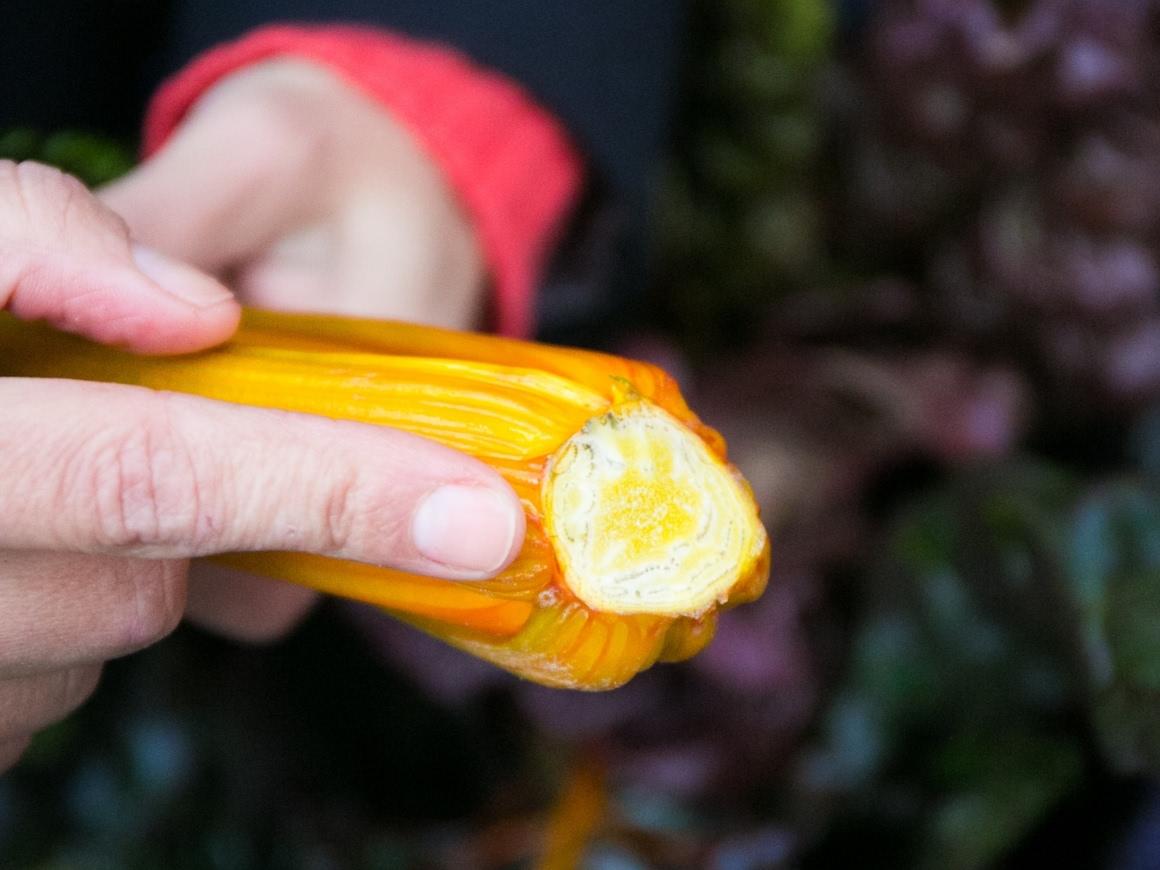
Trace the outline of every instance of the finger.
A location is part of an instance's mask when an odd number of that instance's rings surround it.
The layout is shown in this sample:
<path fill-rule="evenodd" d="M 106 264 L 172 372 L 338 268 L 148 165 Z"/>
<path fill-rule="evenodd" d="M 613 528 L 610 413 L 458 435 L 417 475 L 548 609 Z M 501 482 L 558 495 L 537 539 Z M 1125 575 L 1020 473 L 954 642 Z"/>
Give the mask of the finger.
<path fill-rule="evenodd" d="M 319 598 L 318 593 L 298 585 L 272 580 L 235 569 L 195 560 L 190 571 L 186 618 L 199 626 L 241 641 L 257 643 L 272 641 L 286 634 L 303 619 Z"/>
<path fill-rule="evenodd" d="M 133 652 L 165 637 L 177 626 L 185 608 L 185 561 L 128 559 L 119 557 L 36 552 L 0 551 L 0 680 L 63 669 L 79 664 L 100 662 Z"/>
<path fill-rule="evenodd" d="M 289 102 L 256 95 L 238 98 L 230 92 L 212 101 L 206 100 L 176 131 L 163 148 L 135 170 L 99 192 L 101 199 L 127 222 L 136 237 L 158 249 L 215 273 L 257 252 L 291 227 L 299 218 L 302 205 L 312 200 L 319 170 L 314 144 L 319 138 L 310 118 L 301 117 Z"/>
<path fill-rule="evenodd" d="M 86 701 L 98 683 L 101 670 L 100 664 L 88 664 L 66 669 L 0 681 L 0 741 L 6 742 L 24 737 L 62 719 Z"/>
<path fill-rule="evenodd" d="M 0 742 L 0 776 L 17 763 L 27 749 L 31 741 L 31 736 L 23 736 Z"/>
<path fill-rule="evenodd" d="M 25 319 L 45 319 L 58 327 L 106 343 L 122 345 L 140 352 L 157 353 L 194 351 L 225 340 L 236 327 L 240 311 L 230 293 L 220 283 L 194 269 L 132 244 L 125 224 L 73 178 L 43 165 L 0 160 L 0 306 Z"/>
<path fill-rule="evenodd" d="M 12 378 L 0 380 L 0 473 L 0 549 L 64 550 L 156 558 L 177 558 L 247 550 L 309 551 L 448 578 L 472 579 L 494 575 L 511 561 L 523 541 L 524 519 L 519 500 L 499 475 L 483 463 L 427 440 L 389 428 L 236 405 L 118 385 Z"/>

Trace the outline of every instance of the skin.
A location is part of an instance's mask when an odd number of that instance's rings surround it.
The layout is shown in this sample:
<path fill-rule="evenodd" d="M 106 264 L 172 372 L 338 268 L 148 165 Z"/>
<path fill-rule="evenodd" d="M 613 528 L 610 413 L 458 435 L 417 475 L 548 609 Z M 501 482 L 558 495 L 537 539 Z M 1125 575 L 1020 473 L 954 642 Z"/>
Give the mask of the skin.
<path fill-rule="evenodd" d="M 240 639 L 266 640 L 287 631 L 314 601 L 309 591 L 245 575 L 204 569 L 196 557 L 238 550 L 284 549 L 315 552 L 459 579 L 492 576 L 511 562 L 523 539 L 523 513 L 511 489 L 489 467 L 441 446 L 398 431 L 113 385 L 7 378 L 0 383 L 0 650 L 0 771 L 15 763 L 35 732 L 67 715 L 92 693 L 104 662 L 159 641 L 185 617 Z M 386 112 L 323 69 L 281 60 L 253 67 L 222 82 L 201 100 L 162 151 L 96 198 L 74 179 L 40 165 L 0 162 L 0 306 L 21 318 L 42 319 L 92 339 L 152 354 L 189 352 L 228 338 L 239 316 L 238 299 L 265 307 L 343 312 L 463 327 L 477 325 L 486 274 L 469 222 L 431 162 Z M 451 497 L 427 498 L 449 484 Z"/>

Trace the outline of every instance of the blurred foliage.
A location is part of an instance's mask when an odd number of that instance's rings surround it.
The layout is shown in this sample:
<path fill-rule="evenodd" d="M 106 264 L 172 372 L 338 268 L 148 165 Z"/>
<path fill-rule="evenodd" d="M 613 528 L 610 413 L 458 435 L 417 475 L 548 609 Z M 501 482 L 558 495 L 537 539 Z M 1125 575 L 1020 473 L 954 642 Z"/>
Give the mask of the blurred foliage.
<path fill-rule="evenodd" d="M 416 636 L 331 604 L 288 641 L 267 650 L 242 649 L 188 629 L 155 648 L 109 666 L 101 692 L 76 716 L 38 737 L 23 764 L 0 782 L 0 864 L 18 867 L 361 868 L 534 867 L 548 829 L 588 831 L 583 867 L 861 867 L 1146 866 L 1160 827 L 1160 376 L 1160 3 L 1153 0 L 882 0 L 701 0 L 694 5 L 684 105 L 665 187 L 656 249 L 658 324 L 676 337 L 657 354 L 687 368 L 692 402 L 722 428 L 774 526 L 775 581 L 763 601 L 726 616 L 715 644 L 688 665 L 656 669 L 616 693 L 579 697 L 530 688 Z M 99 184 L 131 165 L 125 149 L 85 134 L 0 134 L 0 156 L 46 159 Z"/>
<path fill-rule="evenodd" d="M 81 179 L 91 186 L 98 186 L 113 180 L 131 169 L 135 161 L 131 151 L 123 144 L 97 134 L 75 131 L 67 131 L 45 134 L 26 127 L 0 132 L 0 159 L 20 160 L 35 160 L 55 166 Z"/>
<path fill-rule="evenodd" d="M 370 868 L 445 866 L 444 860 L 426 863 L 443 848 L 439 824 L 479 804 L 484 778 L 501 785 L 507 777 L 499 765 L 519 766 L 520 756 L 504 746 L 518 737 L 485 702 L 453 719 L 404 680 L 379 667 L 367 648 L 337 626 L 331 613 L 318 614 L 286 644 L 266 651 L 235 647 L 185 629 L 147 654 L 108 665 L 100 693 L 80 713 L 38 737 L 19 768 L 0 782 L 0 850 L 6 867 L 65 868 L 184 868 L 313 867 Z M 414 841 L 405 834 L 417 822 L 430 826 L 429 834 Z"/>
<path fill-rule="evenodd" d="M 866 825 L 898 829 L 897 809 L 873 799 L 888 782 L 925 808 L 906 821 L 897 844 L 918 867 L 988 867 L 1033 828 L 1056 803 L 1081 785 L 1086 766 L 1100 762 L 1126 775 L 1159 771 L 1160 700 L 1151 694 L 1158 656 L 1155 627 L 1160 616 L 1160 492 L 1139 481 L 1113 480 L 1091 487 L 1059 470 L 1021 461 L 963 474 L 901 511 L 882 564 L 872 571 L 859 627 L 851 643 L 848 672 L 823 720 L 821 742 L 804 765 L 810 787 L 852 794 Z M 1099 762 L 1086 758 L 1090 731 L 1104 750 Z"/>
<path fill-rule="evenodd" d="M 1160 388 L 1160 257 L 1160 144 L 1157 115 L 1160 7 L 1150 0 L 1039 0 L 1015 3 L 969 0 L 954 2 L 880 2 L 865 31 L 835 70 L 830 111 L 836 133 L 834 257 L 867 270 L 904 274 L 921 292 L 915 324 L 985 354 L 1003 354 L 1041 381 L 1041 398 L 1079 417 L 1149 401 Z"/>
<path fill-rule="evenodd" d="M 768 300 L 775 288 L 799 288 L 817 279 L 823 266 L 819 152 L 824 136 L 818 84 L 830 54 L 834 14 L 829 0 L 734 0 L 726 3 L 694 3 L 690 53 L 674 152 L 662 190 L 656 284 L 664 290 L 659 299 L 681 331 L 684 342 L 702 349 L 718 347 L 751 318 L 754 307 Z"/>

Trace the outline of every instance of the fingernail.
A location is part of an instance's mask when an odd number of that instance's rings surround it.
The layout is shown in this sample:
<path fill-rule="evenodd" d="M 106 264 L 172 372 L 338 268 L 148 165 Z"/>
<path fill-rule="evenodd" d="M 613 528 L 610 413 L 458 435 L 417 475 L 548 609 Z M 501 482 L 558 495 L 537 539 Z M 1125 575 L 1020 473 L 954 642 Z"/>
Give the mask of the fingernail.
<path fill-rule="evenodd" d="M 456 570 L 490 574 L 498 570 L 508 558 L 518 524 L 512 504 L 498 493 L 482 487 L 448 485 L 435 490 L 423 500 L 413 517 L 412 534 L 414 545 L 424 557 Z"/>
<path fill-rule="evenodd" d="M 192 267 L 171 258 L 150 247 L 134 243 L 131 253 L 138 269 L 168 293 L 182 301 L 200 308 L 204 308 L 219 304 L 232 298 L 232 294 L 214 279 Z"/>

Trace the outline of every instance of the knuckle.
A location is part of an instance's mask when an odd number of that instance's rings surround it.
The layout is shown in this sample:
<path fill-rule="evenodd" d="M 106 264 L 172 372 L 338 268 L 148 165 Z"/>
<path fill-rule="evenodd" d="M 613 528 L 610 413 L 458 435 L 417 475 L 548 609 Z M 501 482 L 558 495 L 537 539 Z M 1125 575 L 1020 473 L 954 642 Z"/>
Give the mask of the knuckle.
<path fill-rule="evenodd" d="M 77 178 L 51 166 L 31 161 L 24 161 L 16 165 L 17 182 L 28 192 L 40 195 L 37 197 L 46 201 L 67 198 L 77 195 L 87 195 L 87 188 Z"/>
<path fill-rule="evenodd" d="M 303 101 L 298 90 L 288 90 L 271 85 L 265 76 L 240 77 L 236 81 L 220 86 L 220 90 L 209 97 L 222 108 L 219 112 L 205 113 L 206 123 L 217 125 L 216 133 L 232 146 L 232 153 L 250 157 L 248 164 L 259 181 L 274 179 L 281 181 L 286 171 L 305 171 L 322 159 L 325 152 L 318 130 L 317 107 Z M 273 156 L 267 145 L 271 142 L 283 143 Z"/>
<path fill-rule="evenodd" d="M 291 133 L 303 133 L 310 122 L 296 102 L 277 92 L 267 92 L 263 93 L 259 92 L 247 102 L 250 120 L 254 127 L 263 131 L 267 134 L 281 135 Z"/>
<path fill-rule="evenodd" d="M 128 231 L 124 221 L 100 203 L 80 180 L 55 168 L 33 162 L 0 161 L 0 242 L 16 251 L 47 250 L 66 244 L 69 253 L 105 257 L 119 254 L 128 241 Z"/>
<path fill-rule="evenodd" d="M 78 462 L 80 473 L 87 476 L 86 487 L 91 496 L 86 507 L 96 512 L 98 546 L 136 552 L 146 555 L 176 546 L 196 549 L 208 535 L 205 526 L 199 519 L 202 486 L 189 448 L 174 424 L 164 395 L 153 394 L 126 425 L 98 440 Z"/>
<path fill-rule="evenodd" d="M 321 528 L 324 537 L 319 546 L 323 553 L 334 553 L 346 551 L 354 538 L 359 516 L 363 513 L 360 508 L 359 488 L 355 474 L 347 474 L 327 480 L 327 489 L 323 504 L 323 512 Z"/>
<path fill-rule="evenodd" d="M 29 161 L 18 163 L 9 163 L 0 174 L 5 203 L 17 210 L 21 217 L 39 226 L 50 226 L 59 230 L 65 227 L 78 204 L 87 202 L 91 197 L 86 187 L 78 179 L 53 167 Z"/>

